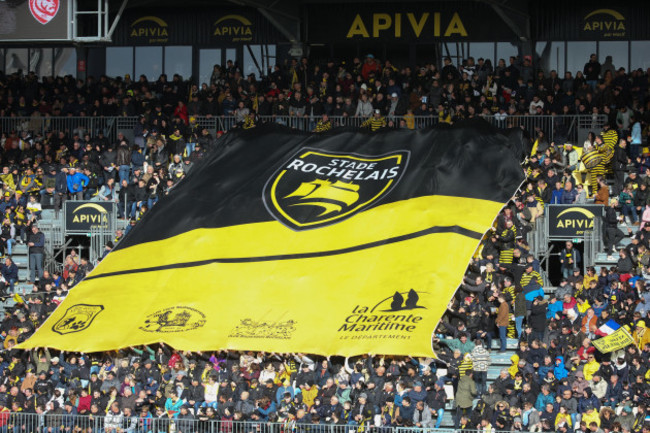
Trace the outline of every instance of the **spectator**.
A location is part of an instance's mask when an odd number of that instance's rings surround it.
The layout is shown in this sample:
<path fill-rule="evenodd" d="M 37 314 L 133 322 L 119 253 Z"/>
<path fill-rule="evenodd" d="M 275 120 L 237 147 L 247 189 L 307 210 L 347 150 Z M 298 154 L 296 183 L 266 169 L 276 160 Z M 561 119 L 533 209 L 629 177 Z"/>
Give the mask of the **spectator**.
<path fill-rule="evenodd" d="M 507 328 L 509 320 L 510 311 L 509 306 L 506 302 L 504 296 L 499 296 L 498 300 L 499 302 L 499 306 L 497 314 L 496 324 L 499 330 L 500 346 L 500 353 L 505 353 L 506 349 L 507 341 Z"/>
<path fill-rule="evenodd" d="M 67 176 L 67 190 L 70 196 L 74 200 L 83 200 L 83 193 L 84 187 L 88 185 L 89 179 L 86 175 L 77 171 L 76 167 L 69 167 L 69 173 Z"/>
<path fill-rule="evenodd" d="M 629 225 L 639 225 L 638 218 L 634 205 L 634 194 L 632 190 L 632 186 L 628 184 L 623 190 L 620 194 L 618 202 L 621 208 L 622 213 L 625 219 L 623 220 Z"/>
<path fill-rule="evenodd" d="M 2 225 L 0 228 L 0 242 L 2 243 L 2 247 L 5 253 L 11 256 L 13 248 L 16 243 L 15 237 L 16 233 L 15 227 L 10 218 L 4 218 Z"/>
<path fill-rule="evenodd" d="M 54 209 L 58 212 L 63 204 L 67 198 L 68 188 L 68 168 L 64 166 L 56 175 L 55 181 L 54 202 Z"/>
<path fill-rule="evenodd" d="M 627 170 L 627 166 L 629 162 L 631 162 L 627 155 L 626 149 L 627 145 L 626 139 L 621 139 L 616 147 L 614 152 L 614 156 L 612 161 L 613 165 L 613 170 L 615 178 L 614 191 L 615 196 L 622 193 L 623 189 L 624 174 Z"/>
<path fill-rule="evenodd" d="M 131 159 L 132 151 L 126 142 L 122 141 L 118 147 L 116 157 L 116 165 L 118 166 L 119 180 L 119 185 L 124 180 L 128 181 L 130 177 L 131 165 Z"/>
<path fill-rule="evenodd" d="M 594 199 L 594 204 L 598 204 L 609 205 L 609 187 L 604 179 L 598 179 L 598 188 L 597 193 Z"/>
<path fill-rule="evenodd" d="M 110 178 L 106 184 L 102 186 L 97 196 L 98 201 L 109 201 L 118 202 L 118 190 L 117 192 L 114 184 L 115 182 L 113 178 Z M 126 180 L 123 181 L 126 182 Z"/>
<path fill-rule="evenodd" d="M 572 184 L 569 180 L 565 184 L 564 190 L 562 194 L 561 204 L 574 204 L 574 201 L 575 203 L 577 197 L 577 193 Z"/>
<path fill-rule="evenodd" d="M 457 403 L 456 421 L 455 425 L 458 429 L 461 425 L 461 418 L 469 416 L 469 412 L 473 406 L 473 400 L 477 393 L 476 385 L 473 379 L 473 371 L 469 370 L 460 380 L 458 385 L 458 389 L 456 393 L 456 405 Z"/>
<path fill-rule="evenodd" d="M 346 117 L 373 115 L 365 125 L 375 131 L 383 128 L 422 127 L 437 122 L 453 123 L 465 117 L 485 116 L 501 128 L 519 124 L 534 131 L 521 115 L 584 113 L 592 130 L 600 128 L 600 112 L 615 126 L 588 140 L 601 160 L 592 187 L 598 186 L 595 203 L 607 205 L 603 240 L 608 253 L 621 249 L 615 268 L 581 275 L 578 265 L 592 265 L 568 244 L 562 252 L 563 281 L 555 288 L 543 287 L 539 263 L 526 249 L 527 227 L 521 219 L 549 203 L 582 204 L 587 202 L 575 146 L 565 143 L 563 152 L 550 142 L 569 133 L 561 123 L 536 134 L 538 155 L 529 155 L 527 185 L 498 219 L 498 230 L 485 243 L 479 259 L 471 263 L 457 297 L 452 299 L 434 340 L 448 373 L 435 375 L 436 361 L 403 357 L 359 357 L 352 366 L 332 356 L 331 363 L 284 354 L 213 353 L 178 353 L 163 345 L 82 356 L 63 354 L 48 361 L 40 353 L 7 352 L 0 364 L 0 403 L 23 412 L 10 415 L 15 430 L 23 413 L 45 415 L 42 427 L 52 431 L 81 431 L 91 424 L 75 427 L 72 413 L 93 413 L 93 430 L 147 431 L 154 427 L 169 430 L 170 415 L 177 431 L 200 430 L 213 419 L 223 422 L 341 423 L 379 429 L 394 426 L 441 427 L 446 403 L 445 382 L 454 390 L 457 413 L 453 423 L 471 430 L 587 431 L 618 431 L 615 420 L 637 433 L 645 417 L 648 359 L 647 323 L 648 230 L 628 230 L 630 245 L 618 245 L 626 235 L 619 230 L 621 212 L 641 214 L 645 206 L 650 160 L 640 156 L 628 177 L 627 150 L 633 158 L 643 144 L 646 117 L 647 73 L 611 73 L 607 60 L 600 70 L 595 57 L 575 77 L 569 71 L 561 81 L 554 72 L 532 72 L 530 59 L 501 61 L 495 71 L 487 60 L 459 62 L 459 69 L 447 58 L 441 71 L 432 64 L 410 71 L 370 57 L 363 61 L 317 65 L 308 60 L 277 66 L 258 82 L 243 78 L 234 63 L 216 67 L 210 85 L 200 88 L 161 76 L 157 82 L 101 77 L 102 96 L 93 95 L 98 83 L 15 75 L 3 76 L 0 112 L 12 120 L 35 102 L 45 117 L 78 110 L 77 106 L 91 100 L 93 117 L 121 113 L 137 116 L 134 148 L 121 137 L 111 138 L 76 127 L 41 134 L 7 130 L 4 134 L 2 181 L 3 242 L 11 254 L 13 237 L 30 229 L 29 207 L 40 195 L 42 208 L 60 208 L 67 195 L 104 198 L 119 196 L 122 217 L 133 216 L 127 230 L 209 152 L 223 152 L 219 137 L 234 125 L 234 113 L 245 122 L 259 123 L 254 112 L 271 116 L 275 121 L 319 132 L 350 124 Z M 7 311 L 3 325 L 5 348 L 25 340 L 67 294 L 68 288 L 93 269 L 87 259 L 78 264 L 71 256 L 61 276 L 40 272 L 31 260 L 38 247 L 29 246 L 31 281 L 39 279 L 38 291 Z M 598 330 L 611 320 L 631 328 L 635 342 L 626 349 L 624 359 L 611 363 L 591 343 L 605 334 Z M 497 357 L 488 353 L 497 332 L 503 349 L 509 337 L 519 339 L 514 363 L 486 388 L 485 371 Z M 621 206 L 625 200 L 609 202 L 610 169 L 632 200 L 629 210 Z M 90 180 L 71 191 L 66 177 L 82 173 Z M 204 125 L 220 125 L 214 137 Z M 624 408 L 629 404 L 639 411 L 635 417 Z M 596 408 L 606 402 L 616 413 Z M 129 389 L 143 390 L 136 399 Z M 556 290 L 547 300 L 543 290 Z M 201 123 L 185 117 L 201 115 Z M 42 99 L 34 102 L 26 90 Z M 121 236 L 107 244 L 108 252 Z M 37 378 L 26 371 L 36 368 Z M 294 116 L 310 118 L 300 123 Z"/>
<path fill-rule="evenodd" d="M 565 248 L 561 250 L 560 255 L 560 260 L 563 278 L 568 278 L 574 269 L 581 267 L 578 265 L 582 262 L 580 252 L 574 248 L 573 243 L 574 242 L 568 241 L 565 244 Z"/>
<path fill-rule="evenodd" d="M 37 224 L 32 224 L 31 228 L 31 232 L 28 239 L 29 253 L 30 284 L 34 284 L 36 280 L 41 278 L 43 273 L 44 247 L 45 243 L 45 237 L 43 233 L 39 231 Z"/>
<path fill-rule="evenodd" d="M 590 87 L 592 91 L 595 90 L 596 85 L 600 77 L 601 71 L 601 64 L 598 62 L 596 54 L 591 54 L 589 61 L 585 65 L 583 69 L 584 77 L 585 75 L 586 82 Z"/>
<path fill-rule="evenodd" d="M 442 422 L 445 410 L 447 400 L 447 396 L 444 387 L 444 382 L 438 381 L 434 385 L 433 393 L 431 392 L 429 397 L 427 403 L 430 408 L 432 413 L 436 415 L 436 420 L 434 428 L 439 428 Z"/>
<path fill-rule="evenodd" d="M 487 382 L 487 374 L 491 361 L 489 351 L 483 347 L 483 343 L 480 339 L 476 341 L 474 349 L 470 352 L 473 365 L 474 377 L 477 387 L 477 394 L 479 398 L 486 392 Z"/>
<path fill-rule="evenodd" d="M 3 264 L 1 268 L 1 273 L 3 281 L 2 293 L 5 294 L 14 292 L 15 285 L 18 280 L 18 271 L 19 271 L 17 266 L 10 257 L 6 257 Z"/>

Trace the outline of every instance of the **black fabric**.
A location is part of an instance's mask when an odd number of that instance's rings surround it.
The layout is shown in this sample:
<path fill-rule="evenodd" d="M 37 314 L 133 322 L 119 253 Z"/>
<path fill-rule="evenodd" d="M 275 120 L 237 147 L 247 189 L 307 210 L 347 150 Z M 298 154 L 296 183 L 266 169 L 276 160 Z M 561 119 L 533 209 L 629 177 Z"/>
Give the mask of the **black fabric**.
<path fill-rule="evenodd" d="M 508 202 L 525 177 L 519 163 L 529 143 L 521 130 L 513 130 L 506 136 L 483 120 L 469 120 L 450 126 L 440 126 L 425 130 L 388 130 L 373 133 L 350 128 L 334 130 L 323 134 L 304 133 L 274 124 L 264 124 L 252 129 L 232 131 L 222 137 L 217 147 L 222 151 L 209 154 L 169 195 L 161 199 L 156 205 L 116 248 L 121 249 L 140 243 L 165 239 L 198 228 L 213 228 L 275 220 L 262 200 L 265 184 L 286 161 L 305 147 L 326 151 L 375 156 L 398 151 L 409 151 L 409 161 L 401 179 L 387 195 L 369 207 L 429 195 L 444 195 Z"/>

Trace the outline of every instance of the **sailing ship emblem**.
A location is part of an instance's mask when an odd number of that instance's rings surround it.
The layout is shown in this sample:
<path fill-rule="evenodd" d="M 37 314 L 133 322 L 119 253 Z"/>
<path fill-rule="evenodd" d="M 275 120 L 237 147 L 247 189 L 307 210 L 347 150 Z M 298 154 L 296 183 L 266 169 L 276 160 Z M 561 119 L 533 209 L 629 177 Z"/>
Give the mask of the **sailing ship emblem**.
<path fill-rule="evenodd" d="M 340 213 L 344 208 L 353 204 L 359 200 L 359 186 L 352 183 L 345 183 L 337 180 L 333 183 L 327 180 L 316 179 L 310 182 L 303 182 L 296 190 L 285 197 L 286 198 L 298 197 L 300 201 L 292 204 L 289 206 L 318 206 L 324 209 L 318 216 L 323 216 L 332 213 Z"/>
<path fill-rule="evenodd" d="M 375 156 L 346 153 L 325 152 L 315 149 L 305 148 L 286 162 L 281 167 L 266 183 L 263 194 L 264 203 L 272 216 L 285 225 L 295 230 L 302 230 L 322 227 L 343 221 L 371 207 L 387 196 L 400 180 L 407 166 L 409 151 L 401 151 Z"/>

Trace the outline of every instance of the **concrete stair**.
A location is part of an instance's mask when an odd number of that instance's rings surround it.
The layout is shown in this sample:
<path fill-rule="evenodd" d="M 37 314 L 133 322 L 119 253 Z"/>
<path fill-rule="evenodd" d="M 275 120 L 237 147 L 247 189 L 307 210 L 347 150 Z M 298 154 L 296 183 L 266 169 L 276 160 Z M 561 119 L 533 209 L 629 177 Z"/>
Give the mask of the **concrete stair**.
<path fill-rule="evenodd" d="M 596 255 L 596 258 L 595 265 L 601 265 L 599 266 L 605 265 L 607 266 L 616 265 L 620 256 L 618 252 L 616 252 L 611 255 L 612 259 L 608 259 L 608 255 L 603 252 L 601 252 Z"/>
<path fill-rule="evenodd" d="M 28 246 L 25 244 L 15 244 L 12 250 L 12 258 L 15 263 L 18 267 L 19 271 L 19 281 L 28 281 L 29 277 L 29 267 Z"/>
<path fill-rule="evenodd" d="M 619 253 L 615 250 L 612 255 L 611 254 L 612 259 L 608 259 L 608 254 L 600 250 L 596 255 L 594 266 L 612 266 L 617 264 L 619 257 Z M 623 224 L 619 224 L 618 227 L 624 234 L 628 235 L 628 227 L 632 232 L 632 236 L 638 232 L 639 226 Z M 625 247 L 631 243 L 631 237 L 627 236 L 621 240 L 618 245 Z"/>

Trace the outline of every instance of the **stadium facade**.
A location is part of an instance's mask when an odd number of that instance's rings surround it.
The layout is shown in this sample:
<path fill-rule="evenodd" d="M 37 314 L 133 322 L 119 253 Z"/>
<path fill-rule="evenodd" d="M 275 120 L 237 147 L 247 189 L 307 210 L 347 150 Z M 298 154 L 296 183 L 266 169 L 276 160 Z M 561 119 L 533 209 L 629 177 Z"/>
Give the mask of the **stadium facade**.
<path fill-rule="evenodd" d="M 105 3 L 104 15 L 92 15 L 94 2 L 58 0 L 59 11 L 67 7 L 71 24 L 66 37 L 65 26 L 48 34 L 39 22 L 31 41 L 6 29 L 12 23 L 0 25 L 0 69 L 9 74 L 20 69 L 42 75 L 76 75 L 79 79 L 89 75 L 130 76 L 135 80 L 143 74 L 153 81 L 164 72 L 169 78 L 178 73 L 185 79 L 191 76 L 197 84 L 209 82 L 214 64 L 225 65 L 229 59 L 237 63 L 244 75 L 265 73 L 268 68 L 294 58 L 305 56 L 318 60 L 346 60 L 371 54 L 381 59 L 390 59 L 395 65 L 422 65 L 433 62 L 438 64 L 448 55 L 455 64 L 469 57 L 489 59 L 495 67 L 501 58 L 508 64 L 510 56 L 530 57 L 534 67 L 557 71 L 562 78 L 565 71 L 580 71 L 592 52 L 598 54 L 601 62 L 611 54 L 613 65 L 627 70 L 650 67 L 650 5 L 630 2 L 585 1 L 567 2 L 506 1 L 344 2 L 283 0 L 268 6 L 249 0 L 221 2 L 191 1 L 181 4 L 174 2 L 127 1 L 123 10 L 119 1 Z M 15 0 L 0 5 L 6 18 L 6 8 L 28 8 L 28 2 Z M 115 20 L 116 24 L 109 38 L 97 41 L 87 35 L 104 35 Z M 33 41 L 50 37 L 50 42 Z"/>

